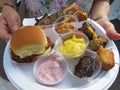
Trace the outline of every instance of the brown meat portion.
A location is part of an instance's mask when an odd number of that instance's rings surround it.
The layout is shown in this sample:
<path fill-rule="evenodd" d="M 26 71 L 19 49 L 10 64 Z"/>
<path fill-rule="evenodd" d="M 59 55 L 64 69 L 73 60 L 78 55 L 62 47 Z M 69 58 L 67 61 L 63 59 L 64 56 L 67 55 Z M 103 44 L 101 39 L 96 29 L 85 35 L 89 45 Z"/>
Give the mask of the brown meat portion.
<path fill-rule="evenodd" d="M 94 72 L 96 67 L 95 62 L 95 60 L 89 56 L 83 56 L 79 61 L 79 63 L 75 66 L 75 70 L 74 75 L 75 75 L 81 78 L 84 77 L 91 77 Z"/>
<path fill-rule="evenodd" d="M 95 30 L 92 26 L 92 25 L 87 22 L 85 22 L 81 25 L 83 26 L 77 30 L 84 32 L 82 33 L 84 33 L 88 36 L 89 40 L 93 40 L 93 34 L 90 29 L 91 28 L 95 33 Z"/>
<path fill-rule="evenodd" d="M 47 13 L 40 19 L 37 19 L 36 17 L 36 21 L 35 25 L 39 25 L 40 26 L 45 25 L 49 25 L 54 23 L 57 18 L 63 15 L 62 11 L 54 13 L 49 16 Z"/>
<path fill-rule="evenodd" d="M 19 63 L 29 63 L 35 61 L 35 58 L 38 58 L 36 57 L 40 55 L 34 55 L 28 56 L 24 58 L 21 59 L 19 56 L 15 55 L 13 51 L 11 49 L 11 54 L 12 60 L 13 60 Z"/>

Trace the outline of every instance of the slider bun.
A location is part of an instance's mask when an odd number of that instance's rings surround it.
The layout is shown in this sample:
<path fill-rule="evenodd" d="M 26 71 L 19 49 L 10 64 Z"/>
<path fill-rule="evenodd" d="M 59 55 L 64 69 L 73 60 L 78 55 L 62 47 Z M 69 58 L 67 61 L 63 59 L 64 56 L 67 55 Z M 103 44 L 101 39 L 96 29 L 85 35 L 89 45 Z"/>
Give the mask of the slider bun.
<path fill-rule="evenodd" d="M 45 33 L 39 26 L 26 26 L 22 28 L 15 32 L 12 37 L 10 43 L 11 49 L 14 53 L 16 55 L 20 57 L 21 58 L 22 58 L 33 55 L 38 55 L 43 54 L 46 49 L 46 48 L 48 45 Z"/>

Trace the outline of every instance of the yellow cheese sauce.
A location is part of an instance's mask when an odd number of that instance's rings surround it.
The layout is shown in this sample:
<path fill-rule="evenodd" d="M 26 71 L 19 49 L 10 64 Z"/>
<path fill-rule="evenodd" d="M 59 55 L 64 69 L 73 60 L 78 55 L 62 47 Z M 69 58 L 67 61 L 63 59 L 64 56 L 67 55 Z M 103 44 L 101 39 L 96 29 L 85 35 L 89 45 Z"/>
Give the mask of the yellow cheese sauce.
<path fill-rule="evenodd" d="M 86 47 L 86 43 L 84 39 L 82 38 L 78 38 L 74 35 L 73 34 L 72 38 L 69 39 L 64 42 L 64 43 L 60 48 L 60 52 L 64 53 L 65 54 L 70 54 L 74 53 L 79 52 L 82 50 L 84 50 L 82 49 Z"/>

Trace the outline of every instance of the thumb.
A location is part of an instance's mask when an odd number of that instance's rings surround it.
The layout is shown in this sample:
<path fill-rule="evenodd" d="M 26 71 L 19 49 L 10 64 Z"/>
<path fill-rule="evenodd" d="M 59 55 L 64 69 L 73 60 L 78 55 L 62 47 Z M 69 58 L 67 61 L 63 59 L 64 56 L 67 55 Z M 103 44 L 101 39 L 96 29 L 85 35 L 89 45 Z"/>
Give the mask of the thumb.
<path fill-rule="evenodd" d="M 113 40 L 120 40 L 120 34 L 118 33 L 117 32 L 115 29 L 114 25 L 109 21 L 107 21 L 109 20 L 103 21 L 102 20 L 98 22 L 106 31 L 108 37 Z"/>
<path fill-rule="evenodd" d="M 109 30 L 109 32 L 106 28 L 107 34 L 107 35 L 110 39 L 115 40 L 120 40 L 120 34 L 116 32 L 117 31 L 113 28 L 108 28 Z"/>
<path fill-rule="evenodd" d="M 17 23 L 17 19 L 13 16 L 10 16 L 6 18 L 6 19 L 8 23 L 8 25 L 12 33 L 16 31 L 16 29 L 17 31 L 19 27 L 18 27 Z"/>

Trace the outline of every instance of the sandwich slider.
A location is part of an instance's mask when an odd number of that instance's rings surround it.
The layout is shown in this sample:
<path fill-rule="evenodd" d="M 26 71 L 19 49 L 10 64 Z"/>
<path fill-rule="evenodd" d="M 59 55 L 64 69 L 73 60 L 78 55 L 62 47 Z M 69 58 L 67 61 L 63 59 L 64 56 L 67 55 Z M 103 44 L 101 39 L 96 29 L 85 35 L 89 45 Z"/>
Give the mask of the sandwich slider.
<path fill-rule="evenodd" d="M 32 62 L 36 60 L 43 55 L 47 53 L 45 52 L 49 52 L 51 48 L 48 43 L 46 35 L 44 31 L 44 30 L 41 29 L 40 26 L 26 26 L 22 28 L 21 28 L 14 33 L 11 38 L 10 43 L 10 47 L 12 60 L 13 60 L 19 63 L 28 63 Z"/>

